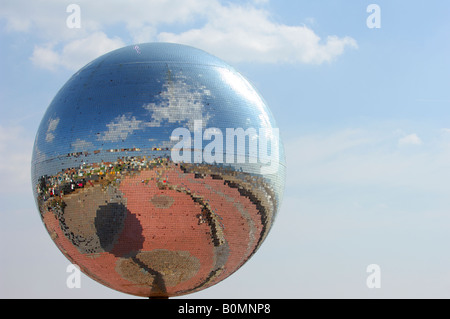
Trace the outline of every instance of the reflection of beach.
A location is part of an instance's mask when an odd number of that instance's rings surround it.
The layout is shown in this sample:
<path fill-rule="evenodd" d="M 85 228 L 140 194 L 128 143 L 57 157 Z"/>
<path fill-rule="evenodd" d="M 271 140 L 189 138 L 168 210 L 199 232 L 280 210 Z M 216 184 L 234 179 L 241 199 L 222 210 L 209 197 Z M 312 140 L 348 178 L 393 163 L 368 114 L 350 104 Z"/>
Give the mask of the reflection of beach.
<path fill-rule="evenodd" d="M 62 197 L 65 204 L 64 213 L 64 226 L 60 218 L 60 224 L 69 231 L 69 235 L 74 234 L 72 241 L 77 246 L 81 253 L 96 253 L 100 252 L 111 251 L 112 247 L 123 227 L 125 219 L 127 215 L 126 204 L 126 200 L 116 187 L 109 186 L 105 187 L 99 184 L 90 187 L 86 187 L 68 195 Z"/>
<path fill-rule="evenodd" d="M 101 281 L 119 290 L 141 295 L 179 295 L 207 287 L 227 277 L 241 266 L 257 249 L 267 234 L 273 220 L 274 202 L 269 186 L 262 179 L 240 172 L 228 171 L 207 165 L 180 165 L 162 160 L 143 168 L 135 169 L 126 162 L 120 163 L 120 167 L 112 167 L 109 173 L 91 178 L 84 185 L 67 194 L 63 193 L 45 200 L 42 207 L 58 219 L 58 229 L 53 228 L 53 232 L 60 235 L 53 237 L 61 249 L 74 259 L 83 261 L 82 269 Z M 46 225 L 49 214 L 44 212 Z M 52 201 L 60 204 L 52 206 Z"/>

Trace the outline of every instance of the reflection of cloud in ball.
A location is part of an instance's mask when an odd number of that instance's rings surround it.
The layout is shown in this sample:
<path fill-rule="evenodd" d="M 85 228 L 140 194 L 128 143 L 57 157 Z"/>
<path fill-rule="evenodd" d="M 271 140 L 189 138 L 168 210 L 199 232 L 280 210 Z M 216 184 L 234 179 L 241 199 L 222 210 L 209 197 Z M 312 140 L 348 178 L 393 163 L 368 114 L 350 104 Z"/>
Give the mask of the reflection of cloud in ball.
<path fill-rule="evenodd" d="M 50 119 L 49 121 L 48 128 L 46 134 L 45 141 L 51 143 L 54 139 L 55 137 L 53 133 L 56 129 L 59 123 L 60 118 L 55 118 L 57 119 Z"/>
<path fill-rule="evenodd" d="M 146 110 L 150 112 L 152 121 L 146 124 L 151 127 L 159 127 L 164 119 L 171 123 L 175 123 L 182 124 L 186 122 L 188 128 L 192 131 L 194 128 L 194 120 L 202 120 L 206 126 L 211 115 L 206 114 L 203 105 L 204 96 L 210 96 L 211 94 L 204 86 L 194 87 L 186 83 L 186 78 L 179 75 L 174 76 L 170 74 L 170 78 L 167 83 L 163 85 L 163 90 L 159 96 L 161 100 L 157 103 L 150 103 L 143 106 Z"/>
<path fill-rule="evenodd" d="M 141 125 L 142 125 L 143 121 L 138 120 L 134 117 L 132 117 L 125 115 L 121 115 L 116 118 L 111 122 L 105 125 L 109 128 L 98 137 L 99 141 L 116 142 L 127 139 L 128 135 L 132 133 L 137 130 L 142 129 Z"/>

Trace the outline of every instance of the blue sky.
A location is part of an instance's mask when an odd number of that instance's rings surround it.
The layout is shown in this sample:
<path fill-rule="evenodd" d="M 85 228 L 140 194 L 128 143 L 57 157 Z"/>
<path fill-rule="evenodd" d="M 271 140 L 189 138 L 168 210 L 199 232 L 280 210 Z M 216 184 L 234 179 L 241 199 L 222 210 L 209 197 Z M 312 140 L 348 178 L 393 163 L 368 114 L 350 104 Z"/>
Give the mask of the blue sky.
<path fill-rule="evenodd" d="M 288 174 L 283 204 L 271 233 L 256 255 L 236 273 L 217 285 L 188 297 L 200 298 L 450 298 L 450 189 L 447 184 L 450 179 L 450 22 L 448 1 L 265 1 L 219 1 L 209 0 L 109 2 L 107 1 L 3 1 L 0 10 L 0 151 L 3 156 L 0 166 L 0 196 L 2 220 L 0 224 L 0 297 L 37 298 L 129 298 L 82 276 L 81 289 L 68 289 L 66 283 L 68 262 L 51 241 L 42 224 L 31 193 L 30 170 L 31 153 L 35 135 L 44 112 L 59 89 L 77 69 L 104 53 L 132 43 L 167 41 L 188 44 L 205 50 L 223 59 L 244 74 L 265 98 L 277 121 L 287 154 Z M 368 289 L 366 266 L 378 263 L 381 271 L 381 289 Z M 81 28 L 68 29 L 66 7 L 72 3 L 80 5 Z M 368 28 L 366 7 L 374 2 L 381 8 L 381 28 Z"/>

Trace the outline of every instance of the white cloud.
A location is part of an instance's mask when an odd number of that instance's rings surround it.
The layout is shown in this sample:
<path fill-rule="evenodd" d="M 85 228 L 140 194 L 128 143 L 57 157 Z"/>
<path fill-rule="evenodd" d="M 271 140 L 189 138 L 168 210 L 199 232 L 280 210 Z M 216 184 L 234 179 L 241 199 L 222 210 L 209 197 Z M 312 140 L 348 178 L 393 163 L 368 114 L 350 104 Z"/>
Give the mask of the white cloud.
<path fill-rule="evenodd" d="M 110 38 L 102 32 L 96 32 L 88 37 L 72 41 L 66 45 L 64 47 L 61 54 L 61 60 L 63 65 L 67 68 L 75 70 L 83 66 L 95 58 L 112 50 L 122 47 L 124 44 L 122 40 L 116 37 L 114 38 Z"/>
<path fill-rule="evenodd" d="M 77 70 L 92 60 L 105 53 L 124 46 L 123 41 L 117 37 L 112 39 L 102 32 L 96 32 L 84 38 L 73 40 L 67 43 L 59 53 L 50 43 L 43 46 L 35 46 L 31 59 L 34 65 L 44 69 L 55 70 L 61 66 L 70 70 Z"/>
<path fill-rule="evenodd" d="M 77 1 L 81 9 L 81 29 L 71 29 L 67 27 L 66 20 L 69 14 L 66 10 L 67 5 L 49 0 L 25 2 L 19 1 L 7 1 L 0 11 L 0 19 L 6 20 L 6 28 L 11 32 L 32 32 L 38 40 L 31 59 L 36 66 L 51 70 L 62 68 L 75 70 L 99 55 L 122 46 L 130 41 L 134 43 L 160 41 L 184 43 L 203 49 L 230 62 L 293 63 L 319 64 L 332 61 L 344 53 L 345 49 L 358 47 L 356 40 L 347 36 L 340 37 L 333 35 L 318 36 L 311 28 L 304 25 L 288 25 L 274 21 L 273 17 L 267 9 L 267 0 L 255 0 L 237 4 L 211 0 L 163 0 L 157 1 L 135 0 L 131 5 L 119 2 L 91 1 Z M 124 25 L 120 38 L 107 36 L 106 29 Z M 179 29 L 184 25 L 184 31 L 176 32 L 163 32 L 162 27 L 175 26 Z"/>
<path fill-rule="evenodd" d="M 42 46 L 35 46 L 33 53 L 30 59 L 33 63 L 35 65 L 41 68 L 51 70 L 55 70 L 60 64 L 60 58 L 59 54 L 52 49 L 51 45 L 46 45 Z"/>
<path fill-rule="evenodd" d="M 207 12 L 210 6 L 217 3 L 213 0 L 163 0 L 154 1 L 142 0 L 134 0 L 129 2 L 101 0 L 97 1 L 79 0 L 74 3 L 80 6 L 81 29 L 72 29 L 67 26 L 66 20 L 72 13 L 65 10 L 71 4 L 55 0 L 36 0 L 32 1 L 18 0 L 14 1 L 4 0 L 0 10 L 0 18 L 6 21 L 7 30 L 11 32 L 33 32 L 37 37 L 45 42 L 53 41 L 63 43 L 75 39 L 85 38 L 93 33 L 101 31 L 111 26 L 124 25 L 126 30 L 133 36 L 143 37 L 144 33 L 161 24 L 184 23 L 189 22 Z"/>
<path fill-rule="evenodd" d="M 158 40 L 162 41 L 183 43 L 199 47 L 229 61 L 238 62 L 246 61 L 270 63 L 280 63 L 278 62 L 320 64 L 324 62 L 330 62 L 343 53 L 346 48 L 357 48 L 357 43 L 352 37 L 346 37 L 328 36 L 324 41 L 312 30 L 305 26 L 290 26 L 273 22 L 269 13 L 265 10 L 249 6 L 235 5 L 217 5 L 208 15 L 208 22 L 201 28 L 189 30 L 178 34 L 165 32 L 158 34 Z"/>
<path fill-rule="evenodd" d="M 97 138 L 101 141 L 112 142 L 117 142 L 121 140 L 125 140 L 128 136 L 128 135 L 133 133 L 134 131 L 139 130 L 143 128 L 142 121 L 138 120 L 133 116 L 133 117 L 126 115 L 121 115 L 116 118 L 110 123 L 106 125 L 109 130 L 106 131 Z"/>
<path fill-rule="evenodd" d="M 417 134 L 410 134 L 408 135 L 403 137 L 398 140 L 398 144 L 401 146 L 410 145 L 420 145 L 422 144 L 422 140 L 419 138 Z"/>

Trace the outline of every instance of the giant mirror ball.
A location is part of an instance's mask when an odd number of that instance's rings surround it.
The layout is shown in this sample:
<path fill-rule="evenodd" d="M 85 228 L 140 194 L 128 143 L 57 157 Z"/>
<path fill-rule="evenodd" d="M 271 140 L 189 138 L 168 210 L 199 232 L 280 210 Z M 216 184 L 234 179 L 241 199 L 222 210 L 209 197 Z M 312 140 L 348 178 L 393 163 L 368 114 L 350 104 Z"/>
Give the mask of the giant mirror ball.
<path fill-rule="evenodd" d="M 34 196 L 44 225 L 59 250 L 86 275 L 106 286 L 124 293 L 146 297 L 174 297 L 200 291 L 221 281 L 235 272 L 256 252 L 270 231 L 281 203 L 284 188 L 285 172 L 284 151 L 274 119 L 264 100 L 241 74 L 221 60 L 201 50 L 185 45 L 165 43 L 145 43 L 117 49 L 94 60 L 75 73 L 58 92 L 46 111 L 37 132 L 32 156 L 32 183 Z"/>

